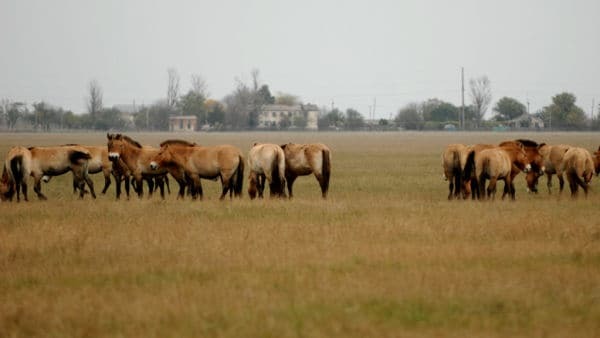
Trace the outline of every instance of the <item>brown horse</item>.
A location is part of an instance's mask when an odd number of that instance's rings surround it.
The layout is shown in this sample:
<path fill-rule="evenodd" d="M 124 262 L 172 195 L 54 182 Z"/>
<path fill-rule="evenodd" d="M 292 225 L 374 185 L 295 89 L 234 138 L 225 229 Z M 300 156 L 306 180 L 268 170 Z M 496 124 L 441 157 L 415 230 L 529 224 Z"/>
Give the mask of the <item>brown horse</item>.
<path fill-rule="evenodd" d="M 469 179 L 463 179 L 463 171 L 468 153 L 468 147 L 463 144 L 449 144 L 442 154 L 442 165 L 444 172 L 444 177 L 446 181 L 449 181 L 449 190 L 448 199 L 459 198 L 462 192 L 462 197 L 466 199 L 470 191 Z"/>
<path fill-rule="evenodd" d="M 477 182 L 481 193 L 485 192 L 485 185 L 486 179 L 490 180 L 487 190 L 487 198 L 494 198 L 496 189 L 496 184 L 498 180 L 504 180 L 507 188 L 503 194 L 502 199 L 509 192 L 511 199 L 515 199 L 514 177 L 521 171 L 527 172 L 531 169 L 531 165 L 523 148 L 519 146 L 511 145 L 505 146 L 497 147 L 483 150 L 476 154 L 474 159 L 475 163 L 475 169 Z"/>
<path fill-rule="evenodd" d="M 286 181 L 288 189 L 289 197 L 293 198 L 293 184 L 297 177 L 307 175 L 314 174 L 320 186 L 322 194 L 322 198 L 326 198 L 328 193 L 331 168 L 331 150 L 325 145 L 320 143 L 306 144 L 299 144 L 289 143 L 280 146 L 284 150 L 286 161 Z"/>
<path fill-rule="evenodd" d="M 83 198 L 85 191 L 84 189 L 86 182 L 90 190 L 92 197 L 96 198 L 92 181 L 88 174 L 88 162 L 91 156 L 88 150 L 80 146 L 72 145 L 66 146 L 40 147 L 32 147 L 28 148 L 31 154 L 31 175 L 34 179 L 34 189 L 39 199 L 46 200 L 46 196 L 41 193 L 41 181 L 44 176 L 52 177 L 61 175 L 69 171 L 72 171 L 79 186 L 80 194 L 80 198 Z"/>
<path fill-rule="evenodd" d="M 239 149 L 231 145 L 207 146 L 202 146 L 182 140 L 168 140 L 161 143 L 160 151 L 152 157 L 150 166 L 155 170 L 162 168 L 167 168 L 171 174 L 175 173 L 177 175 L 185 174 L 185 178 L 192 183 L 193 198 L 195 198 L 197 192 L 202 199 L 201 183 L 199 179 L 216 179 L 220 177 L 223 189 L 220 199 L 224 199 L 228 191 L 231 196 L 241 197 L 243 182 L 244 160 L 242 153 Z"/>
<path fill-rule="evenodd" d="M 562 144 L 560 145 L 550 145 L 544 144 L 540 146 L 539 151 L 542 156 L 544 164 L 544 171 L 547 177 L 547 183 L 548 193 L 551 193 L 552 179 L 552 175 L 556 174 L 559 180 L 559 192 L 562 192 L 564 187 L 563 168 L 562 162 L 565 154 L 571 146 Z"/>
<path fill-rule="evenodd" d="M 571 147 L 564 155 L 562 163 L 562 172 L 565 173 L 568 181 L 572 197 L 576 197 L 579 187 L 583 188 L 586 198 L 587 196 L 590 182 L 593 176 L 595 168 L 594 165 L 594 160 L 591 154 L 586 149 L 577 147 Z"/>
<path fill-rule="evenodd" d="M 160 191 L 161 198 L 164 198 L 164 180 L 168 171 L 163 168 L 156 170 L 152 169 L 150 165 L 151 158 L 159 153 L 159 149 L 147 146 L 144 147 L 136 141 L 125 135 L 119 134 L 107 134 L 108 144 L 107 142 L 108 151 L 108 155 L 111 160 L 115 161 L 120 159 L 125 165 L 135 181 L 135 188 L 139 197 L 143 197 L 143 187 L 142 180 L 146 177 L 150 177 L 155 178 Z M 149 195 L 152 196 L 152 189 L 149 189 Z"/>
<path fill-rule="evenodd" d="M 269 181 L 270 193 L 270 197 L 285 197 L 285 155 L 283 150 L 279 145 L 273 144 L 263 144 L 255 143 L 248 153 L 248 166 L 250 171 L 249 178 L 249 185 L 248 192 L 251 199 L 255 198 L 258 191 L 258 198 L 263 198 L 263 193 L 265 185 L 265 181 Z"/>
<path fill-rule="evenodd" d="M 17 146 L 10 149 L 6 157 L 3 169 L 2 177 L 0 180 L 0 199 L 4 201 L 8 200 L 12 201 L 13 197 L 16 191 L 18 203 L 20 200 L 20 194 L 22 193 L 25 201 L 28 201 L 27 190 L 27 180 L 31 173 L 31 152 L 26 148 L 19 146 Z"/>
<path fill-rule="evenodd" d="M 539 144 L 534 141 L 526 139 L 516 139 L 518 140 L 506 141 L 499 144 L 499 146 L 511 145 L 522 146 L 526 153 L 529 161 L 531 165 L 531 169 L 525 176 L 526 181 L 529 192 L 538 193 L 537 184 L 539 177 L 543 175 L 545 170 L 543 158 L 539 151 L 540 147 L 542 147 L 545 143 Z"/>

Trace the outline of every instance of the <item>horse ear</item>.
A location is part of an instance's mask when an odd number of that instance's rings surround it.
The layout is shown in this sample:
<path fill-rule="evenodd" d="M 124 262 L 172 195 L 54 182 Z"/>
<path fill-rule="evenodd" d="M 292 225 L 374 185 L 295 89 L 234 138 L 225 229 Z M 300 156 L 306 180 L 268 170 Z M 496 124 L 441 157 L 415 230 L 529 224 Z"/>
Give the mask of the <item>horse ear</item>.
<path fill-rule="evenodd" d="M 112 139 L 112 134 L 108 133 L 107 134 L 107 139 L 110 140 Z"/>
<path fill-rule="evenodd" d="M 546 143 L 540 143 L 537 148 L 539 149 L 546 145 Z"/>
<path fill-rule="evenodd" d="M 288 145 L 286 144 L 284 144 L 279 146 L 283 149 L 286 149 L 284 148 Z"/>
<path fill-rule="evenodd" d="M 254 142 L 253 145 L 253 147 L 259 144 L 258 142 Z"/>

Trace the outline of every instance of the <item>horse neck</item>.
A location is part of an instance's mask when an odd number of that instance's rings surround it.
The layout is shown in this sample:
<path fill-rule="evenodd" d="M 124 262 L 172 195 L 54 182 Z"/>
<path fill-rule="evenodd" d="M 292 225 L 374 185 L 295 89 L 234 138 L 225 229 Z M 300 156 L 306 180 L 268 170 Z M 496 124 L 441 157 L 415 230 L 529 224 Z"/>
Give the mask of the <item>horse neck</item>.
<path fill-rule="evenodd" d="M 126 164 L 128 166 L 133 169 L 135 167 L 134 163 L 138 160 L 142 152 L 142 149 L 138 148 L 127 143 L 125 143 L 126 150 L 127 151 L 121 154 L 121 158 Z"/>

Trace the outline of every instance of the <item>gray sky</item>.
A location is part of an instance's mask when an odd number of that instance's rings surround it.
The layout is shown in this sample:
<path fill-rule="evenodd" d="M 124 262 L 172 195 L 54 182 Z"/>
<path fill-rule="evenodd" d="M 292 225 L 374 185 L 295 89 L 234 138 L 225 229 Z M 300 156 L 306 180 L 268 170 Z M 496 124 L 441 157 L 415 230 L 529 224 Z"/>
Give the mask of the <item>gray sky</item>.
<path fill-rule="evenodd" d="M 104 106 L 134 102 L 148 104 L 166 96 L 167 68 L 176 68 L 181 76 L 181 92 L 190 88 L 190 74 L 199 74 L 206 80 L 211 97 L 221 99 L 233 90 L 236 77 L 249 82 L 251 69 L 259 68 L 261 81 L 269 86 L 273 93 L 284 92 L 299 96 L 305 102 L 342 108 L 355 108 L 367 117 L 374 97 L 377 101 L 376 117 L 387 117 L 407 103 L 435 97 L 460 105 L 460 66 L 465 67 L 465 83 L 472 77 L 487 75 L 491 81 L 494 102 L 503 96 L 514 97 L 524 102 L 529 98 L 532 112 L 550 103 L 551 96 L 568 90 L 578 96 L 578 104 L 589 114 L 593 98 L 600 102 L 600 0 L 550 1 L 380 1 L 277 0 L 259 1 L 130 1 L 0 0 L 0 97 L 32 103 L 41 100 L 79 112 L 85 111 L 88 82 L 95 78 L 104 90 Z"/>

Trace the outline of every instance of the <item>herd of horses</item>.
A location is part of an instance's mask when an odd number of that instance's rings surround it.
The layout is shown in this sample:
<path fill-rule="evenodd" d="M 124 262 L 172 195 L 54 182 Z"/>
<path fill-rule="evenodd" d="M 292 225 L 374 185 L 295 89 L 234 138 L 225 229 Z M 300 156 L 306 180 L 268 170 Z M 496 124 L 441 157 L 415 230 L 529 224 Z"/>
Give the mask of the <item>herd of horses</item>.
<path fill-rule="evenodd" d="M 593 154 L 583 148 L 564 144 L 552 145 L 525 139 L 519 139 L 502 142 L 498 145 L 486 144 L 465 145 L 461 144 L 449 144 L 442 153 L 442 163 L 445 180 L 449 181 L 449 192 L 448 199 L 469 198 L 482 200 L 495 198 L 497 180 L 501 180 L 505 182 L 502 198 L 509 194 L 514 201 L 515 197 L 514 179 L 522 170 L 525 174 L 528 192 L 538 193 L 537 185 L 540 176 L 546 175 L 548 192 L 551 193 L 552 181 L 552 176 L 557 175 L 559 182 L 559 192 L 563 192 L 564 184 L 563 174 L 567 179 L 572 197 L 576 197 L 580 186 L 587 197 L 590 182 L 594 173 L 600 174 L 600 147 Z M 486 180 L 489 182 L 486 188 Z"/>
<path fill-rule="evenodd" d="M 220 180 L 222 187 L 221 199 L 227 197 L 241 197 L 242 193 L 246 160 L 240 149 L 231 145 L 204 146 L 181 140 L 167 140 L 161 143 L 159 148 L 141 144 L 128 136 L 121 134 L 107 134 L 107 144 L 103 146 L 88 146 L 73 144 L 44 147 L 29 147 L 15 146 L 8 151 L 0 180 L 0 200 L 12 202 L 14 195 L 19 202 L 22 194 L 24 201 L 28 200 L 27 189 L 29 176 L 33 178 L 33 188 L 39 199 L 47 199 L 41 190 L 41 182 L 69 172 L 73 173 L 73 191 L 78 192 L 81 199 L 88 193 L 96 199 L 94 187 L 90 174 L 103 173 L 106 182 L 101 193 L 105 194 L 111 183 L 111 174 L 116 184 L 116 198 L 120 199 L 122 182 L 128 198 L 131 185 L 139 197 L 143 197 L 143 182 L 147 183 L 150 196 L 157 187 L 163 199 L 165 195 L 165 187 L 170 191 L 168 174 L 179 184 L 178 198 L 184 198 L 187 193 L 193 199 L 203 198 L 201 179 Z M 255 143 L 248 153 L 249 184 L 248 193 L 251 199 L 263 197 L 265 184 L 269 185 L 271 197 L 293 197 L 293 184 L 297 177 L 313 174 L 320 185 L 322 197 L 327 198 L 331 169 L 331 150 L 322 143 L 302 144 L 289 143 L 284 145 Z"/>

